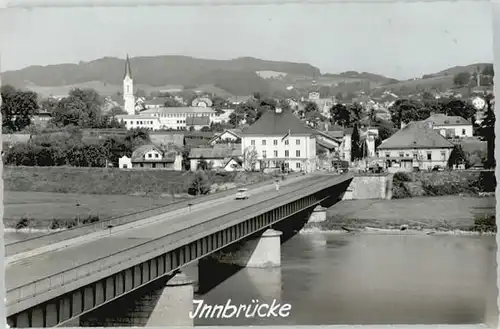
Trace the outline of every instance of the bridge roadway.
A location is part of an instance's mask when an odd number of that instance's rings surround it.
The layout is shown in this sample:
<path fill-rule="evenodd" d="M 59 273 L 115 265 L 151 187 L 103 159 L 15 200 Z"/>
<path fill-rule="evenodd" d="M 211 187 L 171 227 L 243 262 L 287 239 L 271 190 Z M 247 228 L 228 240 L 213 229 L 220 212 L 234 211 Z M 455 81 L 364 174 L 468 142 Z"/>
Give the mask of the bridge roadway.
<path fill-rule="evenodd" d="M 305 178 L 293 182 L 278 191 L 268 190 L 253 196 L 247 200 L 229 200 L 221 206 L 198 210 L 194 210 L 189 213 L 117 233 L 92 241 L 49 252 L 8 264 L 6 268 L 7 317 L 78 288 L 124 269 L 131 262 L 139 263 L 144 259 L 149 259 L 151 253 L 178 248 L 203 235 L 207 236 L 250 219 L 259 212 L 264 212 L 323 190 L 321 198 L 328 197 L 323 193 L 328 189 L 353 178 L 349 175 L 336 176 L 329 174 L 308 174 Z M 219 241 L 211 241 L 218 246 L 230 242 L 228 237 L 221 236 Z M 319 201 L 312 200 L 303 206 L 313 205 Z M 266 225 L 262 219 L 258 224 Z M 272 223 L 272 218 L 264 219 Z M 178 261 L 179 266 L 183 261 Z"/>
<path fill-rule="evenodd" d="M 114 227 L 129 225 L 134 225 L 137 221 L 157 217 L 162 217 L 166 214 L 178 215 L 189 207 L 196 208 L 216 204 L 225 200 L 231 199 L 234 195 L 237 188 L 232 189 L 177 202 L 170 204 L 117 217 L 99 221 L 99 222 L 76 227 L 66 230 L 52 233 L 6 244 L 5 249 L 6 262 L 9 263 L 33 254 L 35 250 L 41 251 L 46 250 L 48 245 L 53 245 L 57 243 L 65 247 L 68 241 L 80 241 L 82 236 L 89 236 L 93 234 L 97 237 L 110 225 Z M 257 191 L 263 189 L 267 189 L 274 186 L 270 180 L 243 186 L 242 187 Z M 297 179 L 304 179 L 304 176 L 299 174 L 290 174 L 281 184 L 286 185 Z"/>
<path fill-rule="evenodd" d="M 5 264 L 9 264 L 27 258 L 73 245 L 79 244 L 98 239 L 106 235 L 114 234 L 123 230 L 138 228 L 137 226 L 149 224 L 172 217 L 179 216 L 191 211 L 197 211 L 212 207 L 216 207 L 233 200 L 235 195 L 236 189 L 230 190 L 196 198 L 188 201 L 183 201 L 173 204 L 139 212 L 102 221 L 98 223 L 87 225 L 24 240 L 12 243 L 6 246 L 6 251 Z M 245 186 L 248 190 L 250 196 L 256 194 L 275 189 L 274 181 L 267 181 Z M 295 182 L 306 180 L 310 176 L 298 175 L 290 175 L 284 180 L 280 181 L 280 186 L 284 187 Z M 107 228 L 108 224 L 114 224 L 111 232 Z"/>

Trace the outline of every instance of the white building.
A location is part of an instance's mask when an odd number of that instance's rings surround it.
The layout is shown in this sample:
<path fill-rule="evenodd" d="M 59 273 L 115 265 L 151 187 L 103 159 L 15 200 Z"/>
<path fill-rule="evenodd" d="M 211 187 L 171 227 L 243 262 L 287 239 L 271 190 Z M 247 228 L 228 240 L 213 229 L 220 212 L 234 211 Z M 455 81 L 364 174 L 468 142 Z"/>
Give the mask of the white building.
<path fill-rule="evenodd" d="M 133 90 L 133 80 L 131 71 L 130 62 L 127 54 L 125 69 L 125 74 L 123 80 L 123 89 L 124 109 L 128 115 L 135 115 L 135 109 L 136 105 L 135 98 Z"/>
<path fill-rule="evenodd" d="M 211 123 L 215 117 L 215 112 L 212 108 L 198 107 L 161 107 L 159 108 L 154 108 L 143 111 L 139 114 L 142 116 L 143 115 L 150 117 L 155 117 L 159 119 L 161 128 L 162 129 L 186 130 L 186 119 L 189 117 L 208 117 L 210 122 Z"/>
<path fill-rule="evenodd" d="M 433 128 L 431 122 L 411 122 L 382 143 L 377 149 L 377 157 L 384 162 L 384 166 L 391 172 L 404 171 L 413 171 L 416 167 L 420 170 L 430 170 L 437 166 L 443 167 L 447 167 L 449 157 L 453 149 L 454 145 Z"/>
<path fill-rule="evenodd" d="M 435 130 L 438 130 L 441 135 L 447 138 L 458 138 L 473 137 L 473 127 L 472 123 L 463 118 L 459 116 L 448 116 L 444 114 L 431 114 L 431 116 L 423 121 L 427 122 L 431 122 Z"/>
<path fill-rule="evenodd" d="M 124 122 L 126 129 L 133 129 L 142 128 L 150 130 L 157 130 L 161 129 L 160 121 L 157 117 L 149 115 L 117 115 L 116 118 L 119 122 Z"/>
<path fill-rule="evenodd" d="M 242 131 L 239 129 L 226 129 L 226 130 L 222 132 L 215 135 L 214 136 L 209 142 L 210 145 L 214 146 L 215 144 L 222 143 L 237 143 L 241 141 Z"/>
<path fill-rule="evenodd" d="M 264 168 L 278 168 L 287 169 L 295 171 L 312 171 L 316 169 L 316 146 L 315 131 L 308 127 L 289 111 L 283 111 L 277 107 L 276 111 L 267 111 L 259 120 L 249 127 L 243 130 L 242 139 L 242 143 L 243 165 L 257 170 Z"/>

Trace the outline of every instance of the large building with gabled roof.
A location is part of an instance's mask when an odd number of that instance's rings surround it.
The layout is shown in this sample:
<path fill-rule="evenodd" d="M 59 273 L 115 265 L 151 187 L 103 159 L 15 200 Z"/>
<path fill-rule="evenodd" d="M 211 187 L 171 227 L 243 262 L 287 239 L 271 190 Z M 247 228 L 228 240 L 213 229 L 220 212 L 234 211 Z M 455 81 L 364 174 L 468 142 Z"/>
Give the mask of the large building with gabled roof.
<path fill-rule="evenodd" d="M 445 168 L 454 145 L 433 128 L 432 122 L 420 121 L 418 122 L 411 122 L 387 139 L 382 142 L 377 149 L 377 157 L 383 161 L 385 166 L 390 171 L 413 171 L 416 167 L 420 170 L 430 170 L 436 167 L 440 167 Z"/>
<path fill-rule="evenodd" d="M 268 111 L 258 120 L 252 125 L 242 130 L 242 150 L 244 166 L 251 167 L 257 170 L 264 168 L 274 168 L 287 169 L 293 171 L 312 171 L 316 169 L 316 141 L 315 137 L 316 131 L 307 126 L 290 111 L 284 111 L 278 108 L 274 111 Z"/>

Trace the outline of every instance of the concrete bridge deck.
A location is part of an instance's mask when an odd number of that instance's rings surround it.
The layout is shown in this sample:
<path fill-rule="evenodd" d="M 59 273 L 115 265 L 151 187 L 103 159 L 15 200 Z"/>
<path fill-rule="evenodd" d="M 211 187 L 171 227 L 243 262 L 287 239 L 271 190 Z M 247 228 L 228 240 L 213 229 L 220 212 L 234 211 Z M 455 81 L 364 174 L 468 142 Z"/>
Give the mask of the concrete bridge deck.
<path fill-rule="evenodd" d="M 284 187 L 278 192 L 273 189 L 259 193 L 246 200 L 228 200 L 223 207 L 219 206 L 206 209 L 194 210 L 186 214 L 103 237 L 96 240 L 45 253 L 9 264 L 6 268 L 7 316 L 12 315 L 100 280 L 159 256 L 197 241 L 196 245 L 190 246 L 177 262 L 168 266 L 170 270 L 223 247 L 256 232 L 289 214 L 299 211 L 304 207 L 311 207 L 329 196 L 324 193 L 331 187 L 351 180 L 352 176 L 348 175 L 336 176 L 328 174 L 310 174 L 304 179 L 295 181 Z M 246 221 L 274 209 L 278 211 L 269 218 L 259 217 L 254 224 Z M 230 229 L 214 239 L 198 244 L 199 239 Z M 288 209 L 282 207 L 296 201 L 302 202 Z M 317 198 L 303 199 L 319 192 L 323 194 Z M 150 272 L 148 280 L 155 280 Z M 155 275 L 160 275 L 157 264 Z M 244 222 L 250 225 L 236 227 Z M 162 273 L 168 271 L 165 264 Z M 94 300 L 92 304 L 96 304 L 96 297 L 94 291 Z"/>
<path fill-rule="evenodd" d="M 70 240 L 94 233 L 97 233 L 107 229 L 110 225 L 114 227 L 133 223 L 138 221 L 156 216 L 161 216 L 167 213 L 173 213 L 178 214 L 188 207 L 195 208 L 199 206 L 204 206 L 208 204 L 216 204 L 222 201 L 231 199 L 236 191 L 239 187 L 212 194 L 200 196 L 191 199 L 179 201 L 174 203 L 117 217 L 99 221 L 99 222 L 76 227 L 62 231 L 52 233 L 6 244 L 5 249 L 5 254 L 8 263 L 12 259 L 16 259 L 20 257 L 13 257 L 13 256 L 47 246 L 47 245 Z M 269 180 L 240 187 L 256 190 L 268 189 L 273 182 Z M 290 174 L 281 184 L 286 185 L 290 182 L 304 179 L 304 176 L 297 174 Z"/>

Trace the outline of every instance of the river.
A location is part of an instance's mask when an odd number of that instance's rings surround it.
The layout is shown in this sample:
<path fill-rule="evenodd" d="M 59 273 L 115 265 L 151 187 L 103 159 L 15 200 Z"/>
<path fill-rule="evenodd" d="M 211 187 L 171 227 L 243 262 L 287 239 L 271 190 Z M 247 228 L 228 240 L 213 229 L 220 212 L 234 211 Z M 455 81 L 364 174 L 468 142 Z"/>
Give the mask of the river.
<path fill-rule="evenodd" d="M 197 298 L 209 304 L 225 304 L 230 297 L 233 304 L 249 304 L 253 298 L 269 302 L 273 299 L 292 305 L 291 314 L 286 318 L 258 319 L 197 319 L 195 325 L 304 325 L 367 324 L 471 324 L 484 322 L 487 299 L 494 300 L 496 296 L 496 245 L 494 236 L 466 236 L 382 235 L 365 234 L 347 235 L 320 232 L 299 234 L 282 245 L 282 268 L 270 270 L 245 268 L 241 270 L 206 294 Z"/>

